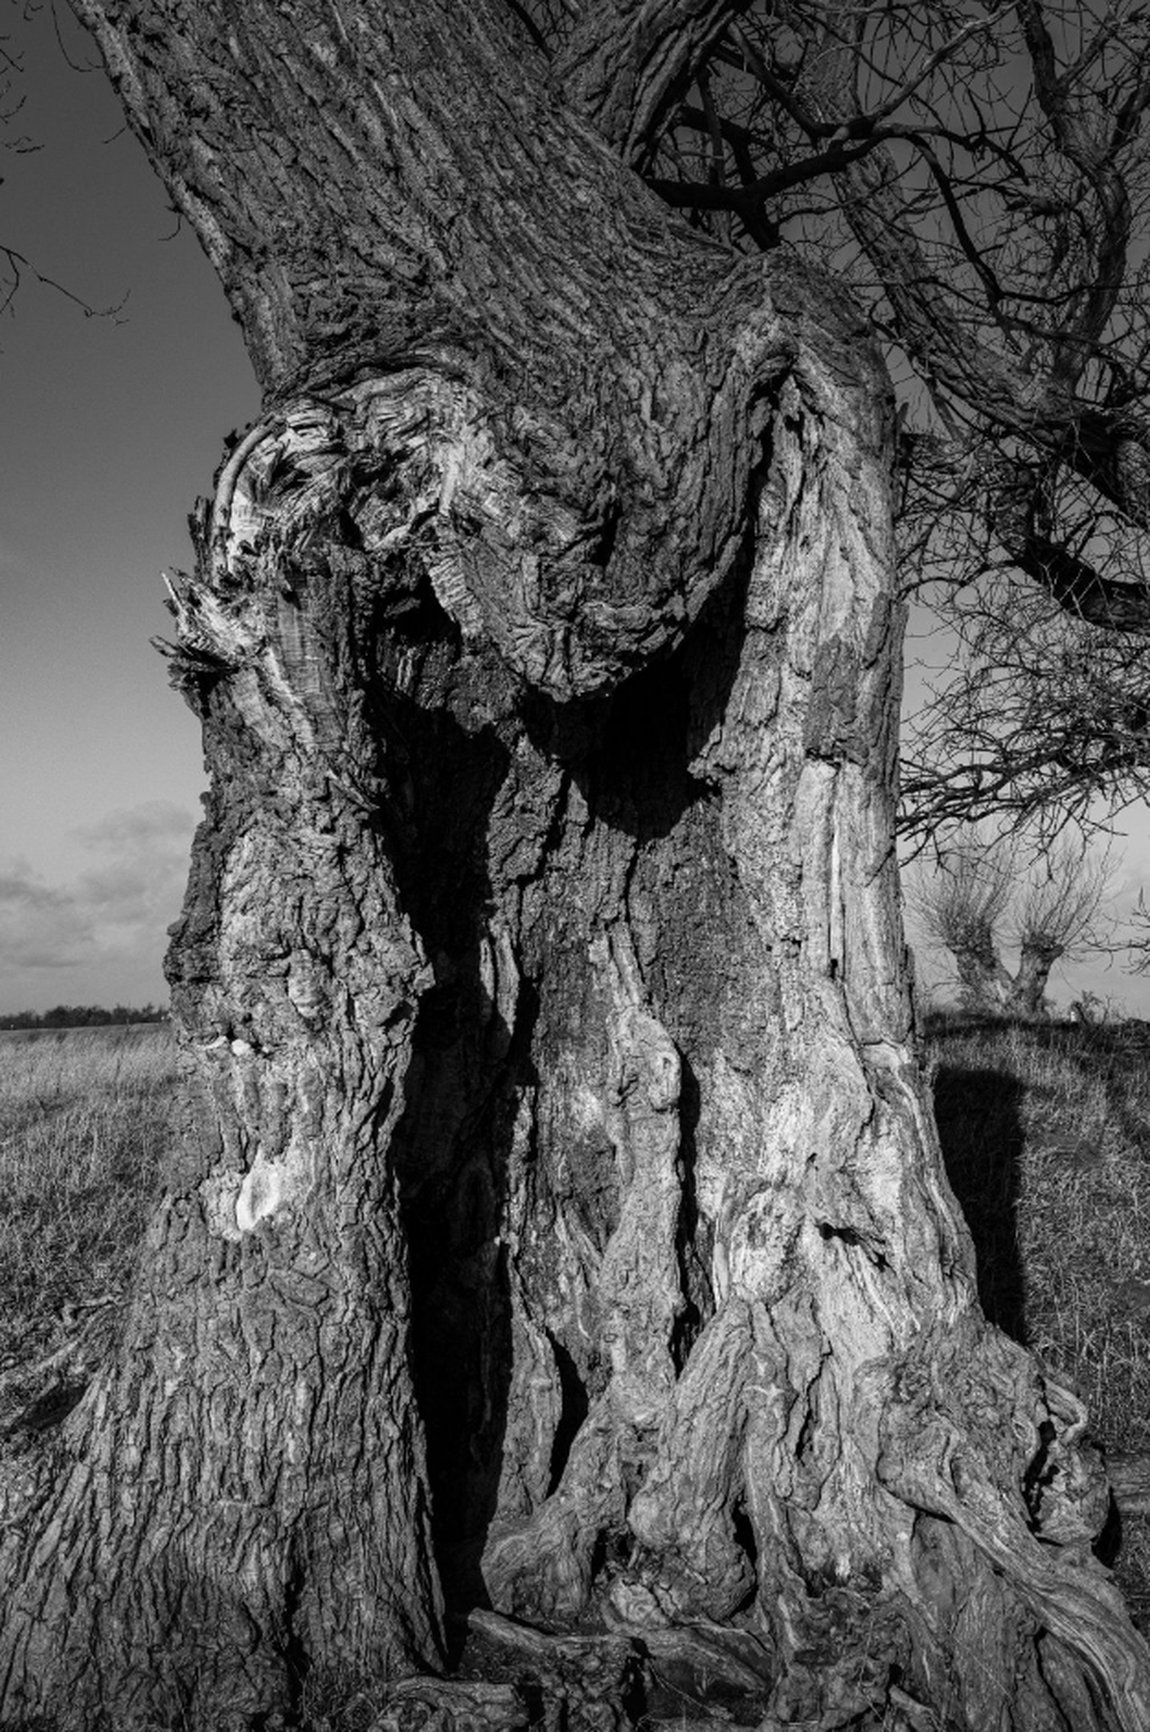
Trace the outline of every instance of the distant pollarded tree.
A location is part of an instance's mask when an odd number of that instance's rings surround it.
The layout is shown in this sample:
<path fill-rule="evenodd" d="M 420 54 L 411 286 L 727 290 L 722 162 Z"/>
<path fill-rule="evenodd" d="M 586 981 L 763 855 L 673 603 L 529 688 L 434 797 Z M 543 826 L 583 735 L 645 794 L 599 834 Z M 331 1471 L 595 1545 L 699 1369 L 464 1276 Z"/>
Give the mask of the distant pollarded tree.
<path fill-rule="evenodd" d="M 1017 843 L 986 840 L 966 831 L 957 845 L 940 857 L 936 871 L 928 875 L 922 868 L 913 876 L 907 900 L 929 944 L 947 951 L 953 957 L 965 1007 L 987 1014 L 1041 1017 L 1047 1013 L 1045 993 L 1055 963 L 1070 960 L 1100 945 L 1099 915 L 1110 876 L 1105 859 L 1092 858 L 1065 842 L 1049 850 L 1027 871 Z M 1003 958 L 1007 948 L 1017 948 L 1018 962 L 1012 973 Z"/>

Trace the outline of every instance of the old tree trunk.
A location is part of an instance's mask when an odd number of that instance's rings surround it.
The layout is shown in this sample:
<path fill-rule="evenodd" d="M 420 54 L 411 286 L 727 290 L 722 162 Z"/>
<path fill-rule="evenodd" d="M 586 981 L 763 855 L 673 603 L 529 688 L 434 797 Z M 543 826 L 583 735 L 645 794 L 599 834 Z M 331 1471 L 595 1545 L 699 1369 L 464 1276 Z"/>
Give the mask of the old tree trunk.
<path fill-rule="evenodd" d="M 1090 1545 L 1107 1505 L 1079 1406 L 977 1311 L 969 1241 L 945 1182 L 912 1042 L 891 834 L 900 633 L 891 580 L 888 388 L 870 337 L 833 287 L 779 260 L 741 260 L 677 223 L 626 166 L 725 8 L 716 3 L 586 5 L 560 64 L 546 62 L 515 8 L 437 0 L 78 1 L 142 139 L 222 277 L 264 385 L 263 417 L 229 453 L 196 522 L 197 569 L 174 585 L 176 678 L 201 715 L 213 785 L 169 966 L 188 1070 L 183 1126 L 117 1352 L 58 1430 L 5 1470 L 0 1716 L 77 1727 L 270 1727 L 361 1683 L 400 1682 L 388 1724 L 547 1724 L 616 1725 L 628 1714 L 703 1724 L 716 1692 L 736 1725 L 1137 1730 L 1150 1724 L 1148 1659 Z M 495 1681 L 406 1685 L 447 1672 L 468 1637 Z"/>

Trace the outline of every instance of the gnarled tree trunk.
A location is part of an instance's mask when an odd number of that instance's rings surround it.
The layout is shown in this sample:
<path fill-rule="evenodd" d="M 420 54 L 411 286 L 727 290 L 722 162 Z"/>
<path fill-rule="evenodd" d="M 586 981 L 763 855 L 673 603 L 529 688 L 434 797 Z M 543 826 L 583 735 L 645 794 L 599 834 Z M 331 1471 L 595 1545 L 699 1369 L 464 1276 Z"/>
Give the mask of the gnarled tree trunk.
<path fill-rule="evenodd" d="M 1039 1019 L 1046 1015 L 1045 994 L 1052 968 L 1064 953 L 1065 945 L 1047 942 L 1040 937 L 1034 938 L 1024 937 L 1020 949 L 1019 961 L 1012 984 L 1010 1007 L 1018 1014 Z"/>
<path fill-rule="evenodd" d="M 988 928 L 972 934 L 969 942 L 952 944 L 963 1004 L 969 1009 L 989 1015 L 1005 1013 L 1012 1004 L 1015 982 L 1001 958 L 994 933 Z"/>
<path fill-rule="evenodd" d="M 0 1714 L 56 1713 L 62 1726 L 258 1725 L 313 1684 L 437 1672 L 445 1663 L 443 1603 L 657 1654 L 668 1630 L 704 1631 L 718 1683 L 738 1682 L 748 1724 L 1139 1728 L 1150 1720 L 1147 1658 L 1089 1544 L 1107 1505 L 1080 1408 L 977 1312 L 970 1244 L 946 1185 L 913 1049 L 892 838 L 900 618 L 892 600 L 889 395 L 869 335 L 831 286 L 782 263 L 740 262 L 674 223 L 621 165 L 634 119 L 665 101 L 721 7 L 637 8 L 592 7 L 554 84 L 511 10 L 401 3 L 84 4 L 133 121 L 206 244 L 241 317 L 267 393 L 263 417 L 229 455 L 197 523 L 197 570 L 174 586 L 176 677 L 202 716 L 214 785 L 169 966 L 188 1067 L 185 1127 L 117 1354 L 44 1453 L 8 1480 Z"/>
<path fill-rule="evenodd" d="M 1013 976 L 1000 956 L 996 935 L 988 928 L 963 944 L 952 938 L 949 944 L 956 964 L 963 1003 L 967 1009 L 988 1016 L 1013 1016 L 1041 1019 L 1048 1015 L 1045 994 L 1052 968 L 1065 952 L 1065 944 L 1024 936 L 1021 942 L 1017 967 Z"/>

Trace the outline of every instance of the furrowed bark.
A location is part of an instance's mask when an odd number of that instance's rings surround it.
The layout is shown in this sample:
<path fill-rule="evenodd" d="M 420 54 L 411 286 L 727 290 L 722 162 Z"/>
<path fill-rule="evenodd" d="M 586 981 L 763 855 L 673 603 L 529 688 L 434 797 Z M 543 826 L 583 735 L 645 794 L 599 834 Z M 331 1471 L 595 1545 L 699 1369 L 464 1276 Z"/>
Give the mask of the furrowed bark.
<path fill-rule="evenodd" d="M 259 531 L 242 543 L 227 472 L 203 540 L 204 570 L 178 594 L 179 676 L 201 712 L 215 782 L 168 971 L 189 1069 L 183 1144 L 169 1172 L 114 1367 L 93 1384 L 14 1509 L 0 1556 L 9 1590 L 0 1655 L 6 1709 L 50 1707 L 67 1727 L 164 1722 L 181 1713 L 191 1725 L 247 1725 L 270 1706 L 295 1702 L 309 1670 L 333 1665 L 347 1678 L 437 1664 L 440 1636 L 422 1436 L 410 1391 L 407 1262 L 392 1168 L 379 1157 L 401 1115 L 414 1014 L 430 970 L 402 910 L 368 795 L 375 755 L 355 690 L 355 557 L 317 566 L 281 519 Z"/>
<path fill-rule="evenodd" d="M 553 75 L 553 85 L 573 109 L 583 114 L 625 162 L 638 166 L 670 104 L 683 95 L 699 66 L 734 18 L 747 9 L 748 0 L 677 0 L 670 6 L 650 0 L 613 0 L 585 9 L 564 45 Z"/>
<path fill-rule="evenodd" d="M 503 1685 L 440 1682 L 442 1607 L 485 1640 L 536 1654 L 535 1709 L 591 1726 L 643 1712 L 658 1725 L 661 1667 L 706 1707 L 708 1679 L 748 1724 L 944 1723 L 959 1729 L 1140 1728 L 1150 1717 L 1146 1655 L 1089 1548 L 1107 1497 L 1079 1407 L 977 1312 L 969 1240 L 947 1187 L 914 1053 L 892 837 L 900 628 L 891 543 L 889 390 L 866 330 L 833 289 L 780 263 L 738 263 L 673 226 L 577 117 L 538 95 L 538 69 L 510 57 L 499 11 L 345 5 L 181 11 L 86 5 L 136 123 L 215 256 L 264 373 L 266 410 L 222 466 L 213 503 L 197 516 L 197 570 L 173 584 L 175 678 L 202 716 L 214 787 L 169 968 L 189 1069 L 185 1127 L 119 1351 L 52 1445 L 9 1485 L 0 1716 L 55 1712 L 62 1726 L 251 1725 L 298 1709 L 314 1680 L 392 1680 L 392 1717 L 440 1710 L 446 1725 L 519 1712 Z M 315 191 L 334 175 L 343 234 Z"/>

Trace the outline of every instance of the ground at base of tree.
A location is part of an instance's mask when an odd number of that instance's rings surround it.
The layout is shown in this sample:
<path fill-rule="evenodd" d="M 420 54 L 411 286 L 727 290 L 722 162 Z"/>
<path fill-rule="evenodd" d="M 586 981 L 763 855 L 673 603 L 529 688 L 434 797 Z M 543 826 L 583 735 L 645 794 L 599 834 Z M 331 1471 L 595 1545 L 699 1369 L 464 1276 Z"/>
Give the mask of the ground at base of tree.
<path fill-rule="evenodd" d="M 939 1017 L 929 1021 L 926 1043 L 945 1158 L 978 1247 L 981 1300 L 992 1319 L 1023 1341 L 1089 1404 L 1095 1438 L 1105 1448 L 1122 1494 L 1103 1541 L 1135 1622 L 1150 1633 L 1150 1260 L 1144 1227 L 1150 1213 L 1150 1025 L 1074 1027 Z M 0 1056 L 0 1214 L 13 1230 L 0 1264 L 0 1428 L 6 1453 L 35 1446 L 35 1435 L 77 1399 L 112 1335 L 161 1159 L 173 1132 L 168 1117 L 175 1083 L 175 1048 L 169 1031 L 157 1029 L 126 1044 L 80 1033 L 59 1041 L 10 1044 Z M 557 1638 L 481 1611 L 452 1632 L 456 1673 L 449 1685 L 417 1680 L 390 1692 L 336 1680 L 306 1679 L 300 1698 L 304 1732 L 428 1732 L 437 1727 L 645 1728 L 761 1727 L 766 1690 L 750 1641 L 741 1656 L 731 1640 L 709 1652 L 707 1635 L 673 1635 L 668 1652 L 627 1632 Z M 19 1732 L 51 1732 L 29 1723 Z"/>

